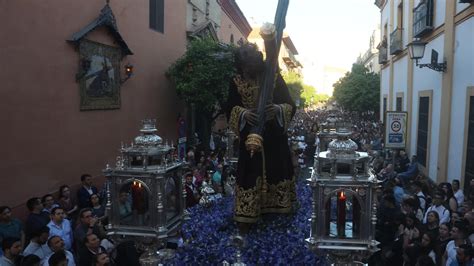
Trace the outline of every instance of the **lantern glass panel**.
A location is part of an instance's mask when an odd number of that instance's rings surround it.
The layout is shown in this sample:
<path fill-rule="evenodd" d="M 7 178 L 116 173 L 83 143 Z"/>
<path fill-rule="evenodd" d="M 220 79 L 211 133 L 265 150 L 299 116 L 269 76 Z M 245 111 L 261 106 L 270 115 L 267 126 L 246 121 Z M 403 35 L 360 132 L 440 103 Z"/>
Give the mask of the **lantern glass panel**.
<path fill-rule="evenodd" d="M 139 155 L 135 156 L 133 156 L 131 157 L 131 161 L 130 163 L 131 167 L 139 167 L 143 166 L 143 156 Z"/>
<path fill-rule="evenodd" d="M 338 174 L 349 175 L 351 174 L 351 164 L 345 163 L 337 163 L 337 172 Z"/>
<path fill-rule="evenodd" d="M 356 166 L 357 174 L 361 174 L 365 172 L 364 169 L 364 164 L 363 162 L 359 162 L 355 164 L 357 165 Z"/>
<path fill-rule="evenodd" d="M 321 161 L 321 172 L 328 173 L 330 173 L 332 165 L 331 162 L 327 161 L 323 161 L 322 163 Z"/>
<path fill-rule="evenodd" d="M 165 179 L 165 183 L 166 201 L 167 201 L 166 208 L 166 218 L 168 222 L 180 214 L 180 189 L 179 185 L 180 181 L 180 178 L 177 172 L 175 172 L 167 175 Z"/>
<path fill-rule="evenodd" d="M 360 238 L 361 224 L 362 220 L 361 219 L 361 209 L 362 203 L 354 196 L 352 196 L 351 207 L 349 212 L 352 223 L 352 234 L 353 238 Z"/>
<path fill-rule="evenodd" d="M 146 226 L 150 225 L 149 200 L 149 194 L 147 186 L 143 182 L 139 181 L 130 181 L 121 186 L 119 194 L 118 211 L 119 211 L 120 223 L 122 225 L 127 225 Z"/>
<path fill-rule="evenodd" d="M 150 166 L 161 165 L 162 163 L 162 156 L 158 155 L 154 155 L 156 156 L 150 156 L 149 159 L 148 165 Z"/>
<path fill-rule="evenodd" d="M 354 196 L 352 191 L 348 190 L 334 192 L 328 199 L 325 212 L 327 216 L 326 223 L 326 236 L 331 238 L 348 239 L 356 239 L 360 237 L 361 213 L 361 204 L 358 199 Z"/>

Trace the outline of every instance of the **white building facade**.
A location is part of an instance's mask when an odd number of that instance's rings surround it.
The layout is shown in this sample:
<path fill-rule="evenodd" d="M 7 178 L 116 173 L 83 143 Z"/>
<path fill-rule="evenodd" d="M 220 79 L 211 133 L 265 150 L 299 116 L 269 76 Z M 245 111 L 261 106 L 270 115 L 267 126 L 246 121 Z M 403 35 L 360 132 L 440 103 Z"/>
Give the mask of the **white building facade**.
<path fill-rule="evenodd" d="M 380 25 L 378 25 L 375 30 L 374 29 L 370 38 L 369 47 L 363 54 L 361 54 L 357 60 L 357 63 L 363 64 L 369 71 L 375 73 L 379 73 L 380 71 L 380 65 L 378 61 L 379 53 L 379 49 L 378 51 L 377 46 L 380 42 L 381 35 L 380 32 Z"/>
<path fill-rule="evenodd" d="M 378 0 L 374 3 L 381 9 L 381 41 L 379 45 L 379 62 L 381 66 L 381 112 L 390 111 L 406 111 L 408 115 L 407 151 L 412 155 L 417 154 L 420 169 L 435 182 L 450 182 L 454 179 L 459 179 L 464 186 L 468 186 L 470 180 L 474 178 L 474 0 Z M 446 63 L 446 71 L 437 71 L 426 67 L 420 68 L 415 61 L 411 59 L 406 46 L 415 40 L 426 42 L 424 57 L 418 60 L 418 64 L 431 64 L 432 49 L 439 54 L 437 63 Z"/>

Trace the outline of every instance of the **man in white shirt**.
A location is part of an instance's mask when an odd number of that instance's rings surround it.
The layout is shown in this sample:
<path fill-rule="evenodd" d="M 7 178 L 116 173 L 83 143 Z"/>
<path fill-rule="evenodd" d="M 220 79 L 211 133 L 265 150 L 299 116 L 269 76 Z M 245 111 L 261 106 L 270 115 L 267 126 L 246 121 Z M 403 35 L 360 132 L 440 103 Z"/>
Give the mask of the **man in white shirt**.
<path fill-rule="evenodd" d="M 52 252 L 50 248 L 46 244 L 49 237 L 49 233 L 50 231 L 49 227 L 45 226 L 38 231 L 33 232 L 31 241 L 30 242 L 27 246 L 23 252 L 23 255 L 26 256 L 32 254 L 37 256 L 42 260 L 47 256 L 49 256 Z"/>
<path fill-rule="evenodd" d="M 454 193 L 454 197 L 456 198 L 458 208 L 461 206 L 464 201 L 464 196 L 463 191 L 464 190 L 460 189 L 460 184 L 459 180 L 456 179 L 452 181 L 452 188 Z"/>
<path fill-rule="evenodd" d="M 420 208 L 423 212 L 430 206 L 426 206 L 426 197 L 423 192 L 422 189 L 422 183 L 419 181 L 415 181 L 413 184 L 413 186 L 415 194 L 418 198 L 420 206 Z"/>
<path fill-rule="evenodd" d="M 67 266 L 76 266 L 73 254 L 69 251 L 65 249 L 65 243 L 61 237 L 57 236 L 52 236 L 48 241 L 48 245 L 50 249 L 54 252 L 50 254 L 44 258 L 41 265 L 44 266 L 49 266 L 49 258 L 56 252 L 60 251 L 64 251 L 66 255 L 67 261 Z"/>
<path fill-rule="evenodd" d="M 60 236 L 63 240 L 65 244 L 65 248 L 68 250 L 71 250 L 73 241 L 72 230 L 69 220 L 65 219 L 65 214 L 64 210 L 60 207 L 52 208 L 51 215 L 51 220 L 47 225 L 50 229 L 50 236 Z"/>
<path fill-rule="evenodd" d="M 439 224 L 446 223 L 450 221 L 450 211 L 447 209 L 442 205 L 444 198 L 444 192 L 440 191 L 436 191 L 434 195 L 433 200 L 433 205 L 429 207 L 426 211 L 423 221 L 424 224 L 428 223 L 427 222 L 427 216 L 430 211 L 435 211 L 438 213 L 440 220 L 439 219 Z"/>

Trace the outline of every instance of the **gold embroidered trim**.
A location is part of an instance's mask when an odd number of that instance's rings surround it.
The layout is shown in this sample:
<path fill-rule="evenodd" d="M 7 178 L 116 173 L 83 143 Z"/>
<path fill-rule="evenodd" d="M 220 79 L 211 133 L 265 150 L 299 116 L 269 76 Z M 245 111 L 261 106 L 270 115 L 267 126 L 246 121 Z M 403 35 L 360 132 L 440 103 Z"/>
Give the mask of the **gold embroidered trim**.
<path fill-rule="evenodd" d="M 239 135 L 240 132 L 239 127 L 240 123 L 240 118 L 241 114 L 245 111 L 245 109 L 239 106 L 234 106 L 231 111 L 231 114 L 228 122 L 229 124 L 230 129 L 236 134 Z"/>
<path fill-rule="evenodd" d="M 295 181 L 295 176 L 290 180 L 285 180 L 281 181 L 277 184 L 268 184 L 268 191 L 265 193 L 262 192 L 262 177 L 257 177 L 256 184 L 253 188 L 246 189 L 236 186 L 235 207 L 234 220 L 238 222 L 253 223 L 257 221 L 261 213 L 291 213 L 293 210 L 293 205 L 296 200 Z"/>
<path fill-rule="evenodd" d="M 281 109 L 282 107 L 283 113 L 283 118 L 284 130 L 286 131 L 291 120 L 292 116 L 292 107 L 290 104 L 284 103 L 285 104 L 280 104 Z"/>
<path fill-rule="evenodd" d="M 260 196 L 261 181 L 261 177 L 257 177 L 256 184 L 253 188 L 245 189 L 236 185 L 235 192 L 236 192 L 235 199 L 235 213 L 234 220 L 239 221 L 246 222 L 242 220 L 244 219 L 248 222 L 250 220 L 257 219 L 260 214 L 261 203 Z"/>
<path fill-rule="evenodd" d="M 269 211 L 268 209 L 272 210 L 273 209 L 279 209 L 283 210 L 288 208 L 291 209 L 294 200 L 296 195 L 295 192 L 295 183 L 294 179 L 290 180 L 283 180 L 276 184 L 268 184 L 268 191 L 266 194 L 266 200 L 263 205 L 265 212 Z"/>
<path fill-rule="evenodd" d="M 255 108 L 257 104 L 259 87 L 258 82 L 254 81 L 245 81 L 240 75 L 236 75 L 233 79 L 234 83 L 236 84 L 237 88 L 242 100 L 243 106 L 248 109 Z"/>

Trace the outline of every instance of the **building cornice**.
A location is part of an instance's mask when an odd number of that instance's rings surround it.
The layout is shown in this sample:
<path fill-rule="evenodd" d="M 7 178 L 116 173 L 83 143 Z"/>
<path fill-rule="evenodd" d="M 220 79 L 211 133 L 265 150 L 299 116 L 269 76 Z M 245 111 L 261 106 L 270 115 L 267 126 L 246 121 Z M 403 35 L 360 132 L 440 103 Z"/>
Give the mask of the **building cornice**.
<path fill-rule="evenodd" d="M 245 16 L 235 1 L 236 0 L 220 0 L 217 2 L 221 5 L 222 9 L 226 14 L 233 22 L 238 29 L 239 29 L 243 36 L 247 38 L 250 33 L 252 30 L 252 28 L 247 20 Z"/>
<path fill-rule="evenodd" d="M 375 0 L 374 4 L 378 7 L 379 7 L 380 10 L 383 10 L 386 4 L 389 0 Z"/>
<path fill-rule="evenodd" d="M 295 55 L 299 54 L 298 53 L 298 52 L 295 46 L 290 37 L 291 36 L 283 36 L 282 40 L 287 48 Z"/>

